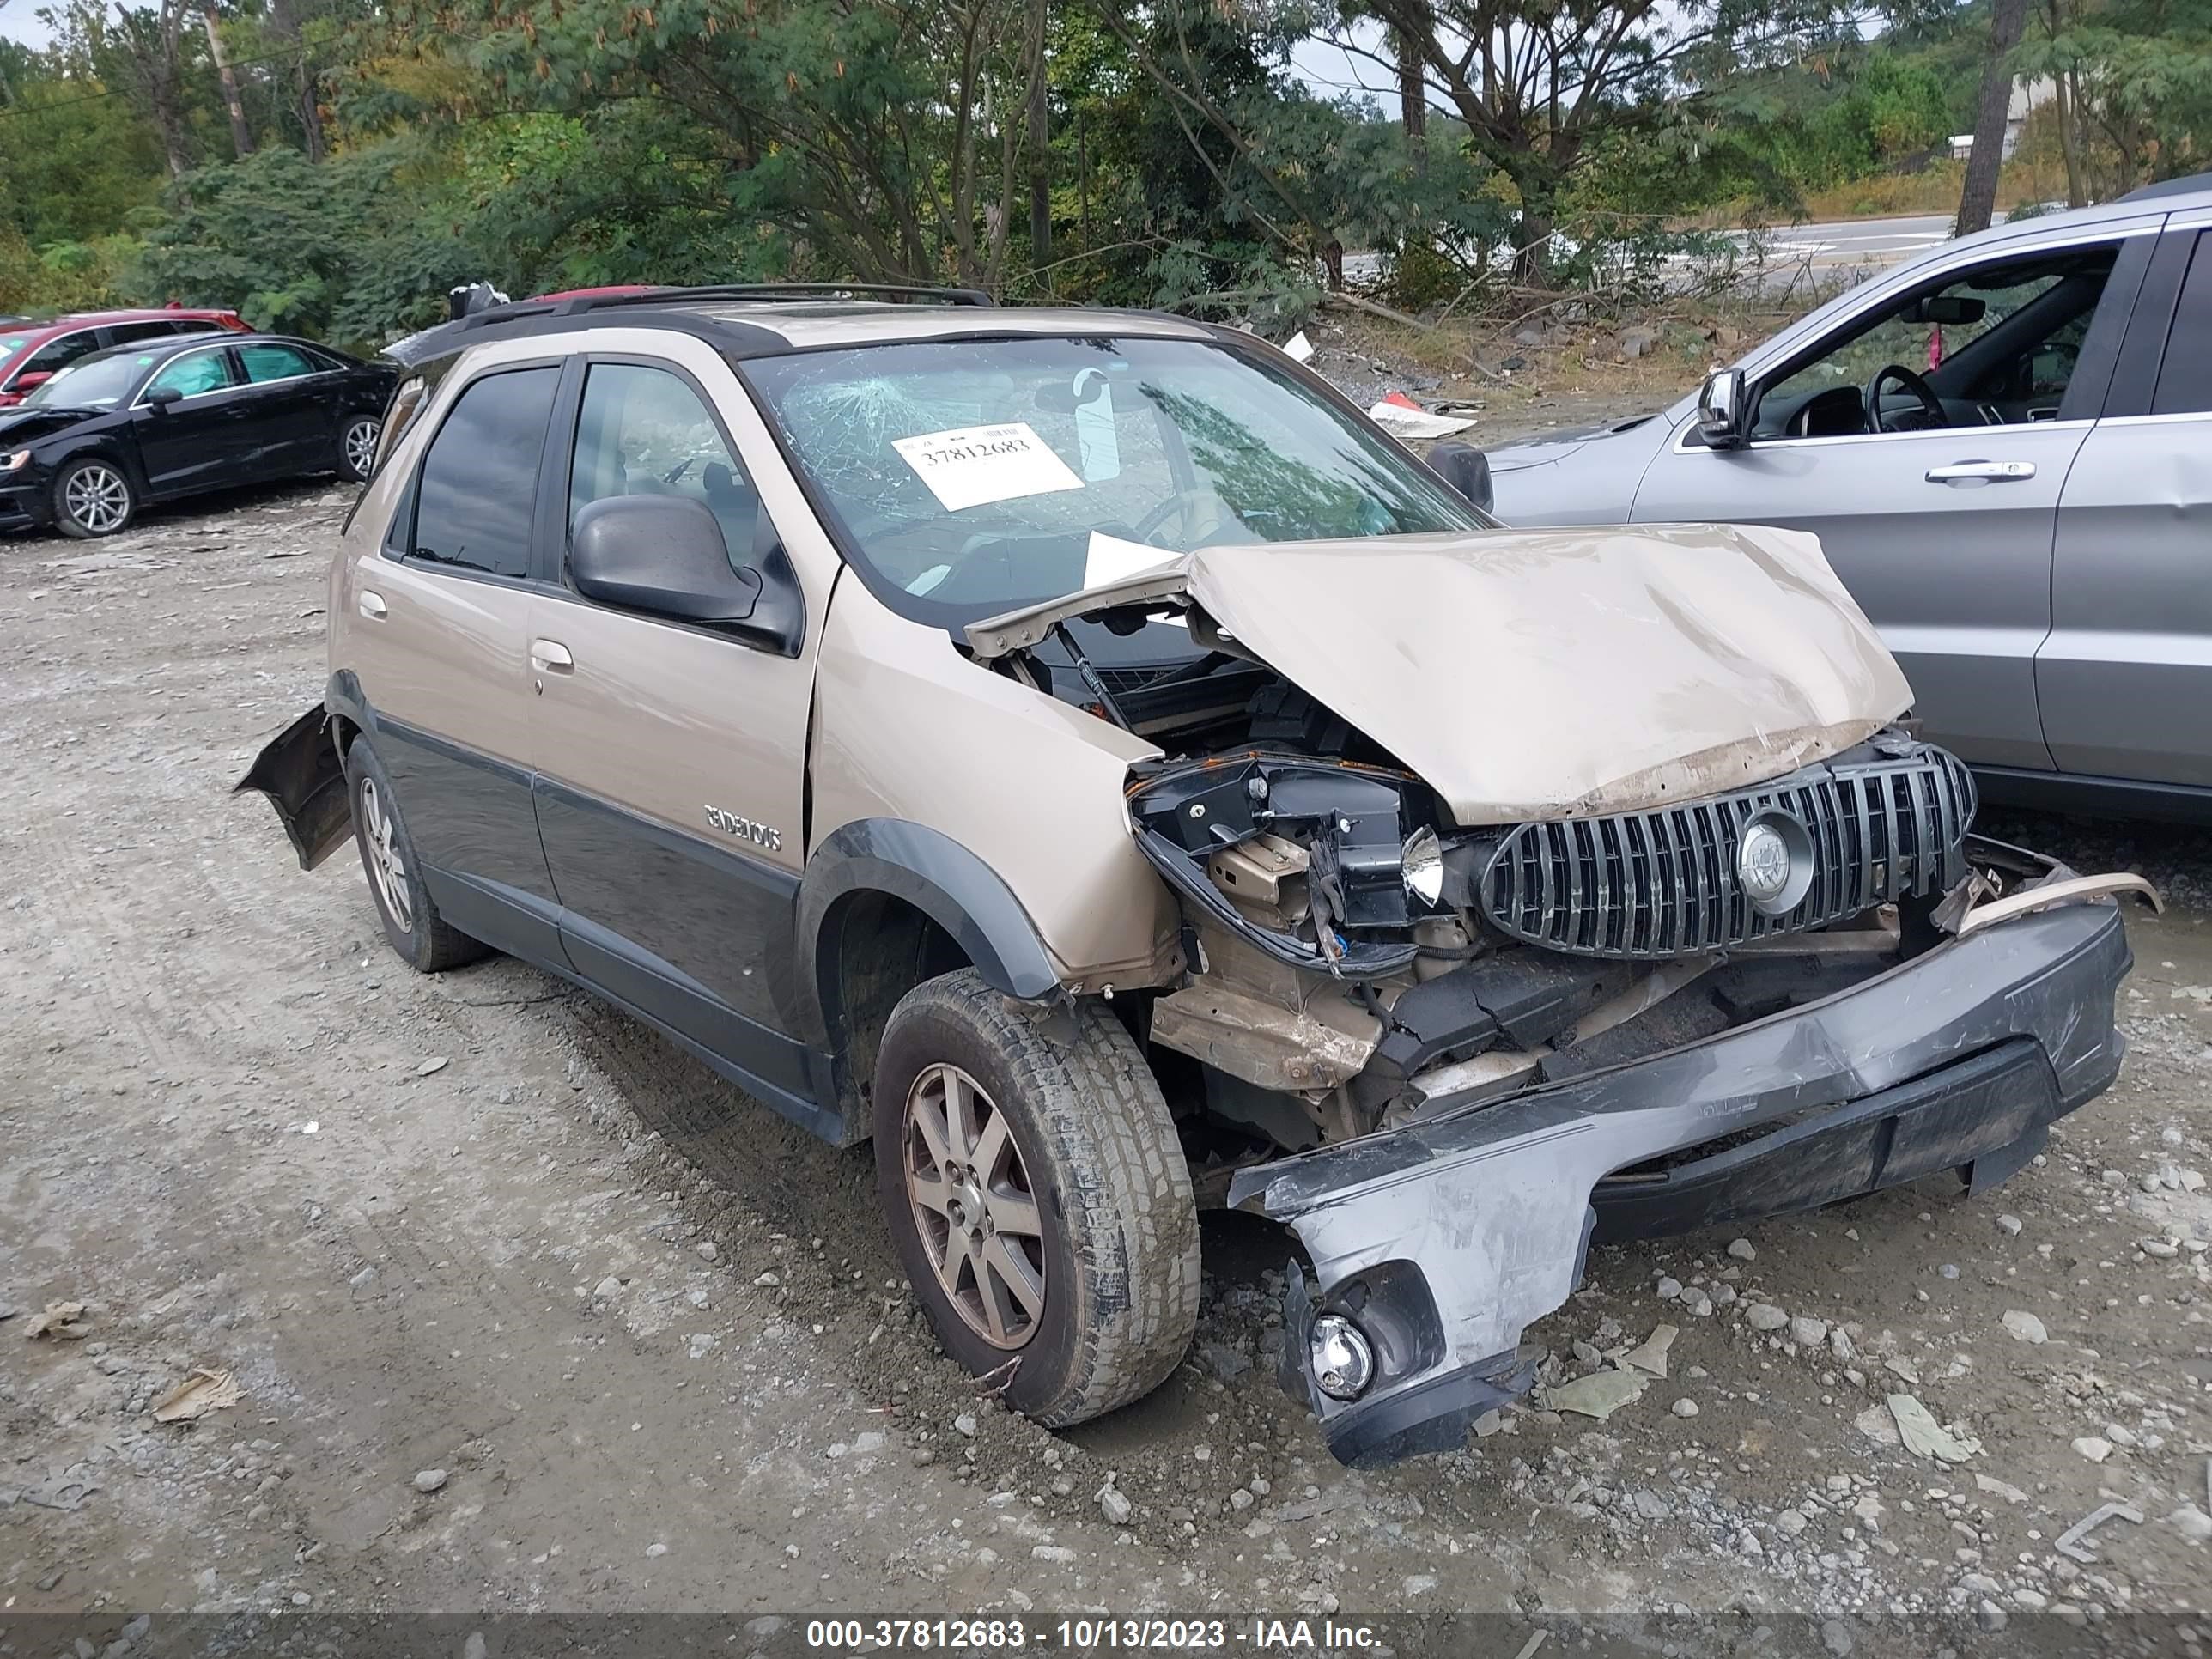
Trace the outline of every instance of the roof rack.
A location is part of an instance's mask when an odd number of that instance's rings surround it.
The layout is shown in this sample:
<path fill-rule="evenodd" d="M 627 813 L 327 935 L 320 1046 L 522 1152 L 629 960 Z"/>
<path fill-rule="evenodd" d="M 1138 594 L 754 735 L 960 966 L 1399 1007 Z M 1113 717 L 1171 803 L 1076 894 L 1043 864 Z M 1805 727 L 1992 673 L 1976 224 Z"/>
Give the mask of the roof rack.
<path fill-rule="evenodd" d="M 564 307 L 582 310 L 629 305 L 649 305 L 673 301 L 731 300 L 769 302 L 794 298 L 876 297 L 909 301 L 934 301 L 970 307 L 994 307 L 996 302 L 986 291 L 968 288 L 874 283 L 807 282 L 804 283 L 765 283 L 661 289 L 630 295 L 586 295 L 563 303 Z"/>
<path fill-rule="evenodd" d="M 811 282 L 807 283 L 769 283 L 659 288 L 630 294 L 586 295 L 556 301 L 528 300 L 495 305 L 458 319 L 449 327 L 466 331 L 533 317 L 561 317 L 620 307 L 655 307 L 710 301 L 770 303 L 798 298 L 878 297 L 913 301 L 933 301 L 970 307 L 994 307 L 997 302 L 985 291 L 975 289 L 875 283 Z"/>

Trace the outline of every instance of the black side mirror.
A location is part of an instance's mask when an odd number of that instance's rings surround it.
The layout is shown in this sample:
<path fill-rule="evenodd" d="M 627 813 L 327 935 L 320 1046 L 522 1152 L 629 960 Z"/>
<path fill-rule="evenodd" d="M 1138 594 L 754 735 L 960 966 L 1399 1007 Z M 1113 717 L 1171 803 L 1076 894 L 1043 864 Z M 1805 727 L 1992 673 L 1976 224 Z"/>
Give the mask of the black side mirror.
<path fill-rule="evenodd" d="M 732 567 L 720 523 L 702 502 L 687 496 L 637 495 L 607 498 L 587 505 L 576 516 L 568 557 L 568 572 L 579 593 L 596 601 L 678 620 L 720 627 L 785 656 L 796 656 L 805 615 L 797 585 L 779 544 L 763 568 Z"/>
<path fill-rule="evenodd" d="M 1696 418 L 1698 431 L 1708 447 L 1717 450 L 1731 450 L 1742 447 L 1747 441 L 1749 412 L 1746 407 L 1745 376 L 1740 368 L 1717 371 L 1708 376 L 1699 392 Z"/>
<path fill-rule="evenodd" d="M 179 389 L 172 386 L 154 387 L 146 393 L 145 401 L 149 406 L 157 410 L 164 410 L 169 406 L 181 401 L 183 394 Z"/>
<path fill-rule="evenodd" d="M 1494 495 L 1491 471 L 1486 454 L 1473 446 L 1459 441 L 1443 441 L 1432 446 L 1426 458 L 1429 465 L 1459 496 L 1486 514 L 1492 509 Z"/>

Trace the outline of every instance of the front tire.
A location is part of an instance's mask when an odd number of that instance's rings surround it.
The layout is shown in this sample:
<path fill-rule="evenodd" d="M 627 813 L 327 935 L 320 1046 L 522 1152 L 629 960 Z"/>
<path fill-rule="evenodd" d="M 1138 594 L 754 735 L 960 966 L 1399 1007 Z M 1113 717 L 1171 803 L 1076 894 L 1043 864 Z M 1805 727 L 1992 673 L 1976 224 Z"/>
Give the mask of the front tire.
<path fill-rule="evenodd" d="M 371 475 L 382 423 L 378 417 L 358 415 L 345 417 L 339 425 L 338 469 L 341 477 L 351 482 L 365 482 Z"/>
<path fill-rule="evenodd" d="M 370 890 L 391 947 L 417 972 L 435 973 L 489 955 L 488 947 L 445 922 L 422 879 L 420 864 L 405 826 L 388 773 L 365 737 L 356 737 L 346 752 L 345 763 L 356 836 Z"/>
<path fill-rule="evenodd" d="M 54 483 L 53 504 L 56 527 L 64 535 L 76 538 L 91 538 L 115 534 L 126 528 L 136 513 L 135 493 L 121 465 L 100 456 L 76 460 L 64 468 Z"/>
<path fill-rule="evenodd" d="M 1103 1006 L 1083 1003 L 1075 1011 L 1075 1042 L 1063 1045 L 970 969 L 926 981 L 898 1003 L 884 1031 L 874 1082 L 873 1126 L 880 1201 L 902 1264 L 944 1347 L 971 1373 L 999 1381 L 1006 1403 L 1051 1428 L 1077 1424 L 1139 1398 L 1174 1371 L 1194 1333 L 1200 1279 L 1199 1230 L 1188 1172 L 1167 1106 L 1133 1039 Z"/>

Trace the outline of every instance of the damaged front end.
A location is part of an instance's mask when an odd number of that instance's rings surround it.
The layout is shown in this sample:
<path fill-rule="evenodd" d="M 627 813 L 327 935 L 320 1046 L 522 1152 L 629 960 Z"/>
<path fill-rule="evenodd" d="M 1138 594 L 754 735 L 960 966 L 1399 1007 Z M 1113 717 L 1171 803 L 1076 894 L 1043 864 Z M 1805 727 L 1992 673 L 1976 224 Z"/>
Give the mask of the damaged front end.
<path fill-rule="evenodd" d="M 1291 1227 L 1309 1253 L 1287 1281 L 1285 1381 L 1313 1410 L 1337 1455 L 1362 1462 L 1462 1443 L 1469 1423 L 1526 1391 L 1528 1328 L 1578 1284 L 1592 1238 L 1660 1233 L 1762 1217 L 1856 1196 L 1947 1169 L 1978 1191 L 2008 1177 L 2042 1146 L 2049 1124 L 2106 1087 L 2122 1054 L 2114 993 L 2130 961 L 2112 895 L 2137 878 L 2093 880 L 1972 835 L 1972 776 L 1956 759 L 1898 724 L 1906 693 L 1856 611 L 1823 594 L 1811 544 L 1735 532 L 1734 572 L 1692 568 L 1747 617 L 1759 582 L 1778 593 L 1760 648 L 1784 655 L 1796 636 L 1828 635 L 1787 679 L 1741 653 L 1739 680 L 1656 700 L 1682 710 L 1699 747 L 1670 760 L 1660 721 L 1617 719 L 1552 659 L 1542 742 L 1455 738 L 1436 708 L 1477 706 L 1468 676 L 1528 629 L 1498 605 L 1459 611 L 1466 667 L 1416 627 L 1395 700 L 1363 688 L 1325 702 L 1319 589 L 1230 549 L 969 630 L 977 655 L 1151 739 L 1161 757 L 1133 768 L 1127 804 L 1136 843 L 1182 908 L 1182 975 L 1145 1001 L 1142 1029 L 1164 1079 L 1180 1064 L 1204 1127 L 1200 1188 Z M 1126 635 L 1166 614 L 1187 628 L 1195 659 L 1109 688 L 1085 661 L 1070 623 Z M 1675 570 L 1639 543 L 1582 574 L 1647 599 Z M 1394 550 L 1415 592 L 1474 580 L 1457 550 Z"/>
<path fill-rule="evenodd" d="M 1460 1443 L 1474 1417 L 1528 1390 L 1522 1333 L 1577 1287 L 1591 1238 L 1679 1231 L 1831 1203 L 1948 1169 L 1978 1192 L 2007 1178 L 2043 1147 L 2049 1124 L 2110 1085 L 2122 1055 L 2112 1000 L 2130 959 L 2111 892 L 2140 878 L 2088 883 L 2058 866 L 1971 836 L 1972 782 L 1943 751 L 1892 732 L 1808 769 L 1732 794 L 1638 813 L 1462 831 L 1441 818 L 1419 781 L 1379 769 L 1255 751 L 1150 768 L 1129 795 L 1138 844 L 1183 901 L 1187 981 L 1152 1003 L 1151 1042 L 1199 1060 L 1210 1113 L 1296 1152 L 1233 1170 L 1225 1200 L 1291 1226 L 1315 1269 L 1289 1275 L 1284 1372 L 1340 1458 L 1363 1462 Z M 1760 830 L 1771 827 L 1780 864 L 1761 864 Z"/>

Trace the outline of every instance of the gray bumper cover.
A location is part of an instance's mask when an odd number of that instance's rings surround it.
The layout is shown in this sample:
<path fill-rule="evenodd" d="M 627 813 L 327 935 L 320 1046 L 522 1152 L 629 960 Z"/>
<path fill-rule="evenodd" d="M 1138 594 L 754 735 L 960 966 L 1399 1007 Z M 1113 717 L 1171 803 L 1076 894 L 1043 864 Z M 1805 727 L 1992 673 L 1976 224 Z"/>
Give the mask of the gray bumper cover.
<path fill-rule="evenodd" d="M 1593 1220 L 1592 1188 L 1608 1173 L 1778 1118 L 1852 1106 L 1997 1046 L 2030 1039 L 2048 1062 L 2058 1112 L 2073 1109 L 2109 1085 L 2123 1045 L 2112 1023 L 2113 997 L 2131 962 L 2118 906 L 2098 901 L 2025 916 L 1954 940 L 1854 989 L 1683 1048 L 1487 1104 L 1432 1103 L 1413 1125 L 1243 1172 L 1231 1185 L 1230 1204 L 1287 1223 L 1308 1249 L 1319 1285 L 1310 1297 L 1303 1274 L 1291 1273 L 1285 1355 L 1285 1383 L 1312 1405 L 1333 1452 L 1347 1462 L 1372 1462 L 1461 1444 L 1474 1416 L 1526 1391 L 1532 1376 L 1517 1352 L 1526 1327 L 1562 1304 L 1579 1284 Z M 1305 1370 L 1306 1321 L 1323 1309 L 1350 1313 L 1376 1347 L 1376 1377 L 1363 1398 L 1347 1404 L 1322 1396 Z"/>

